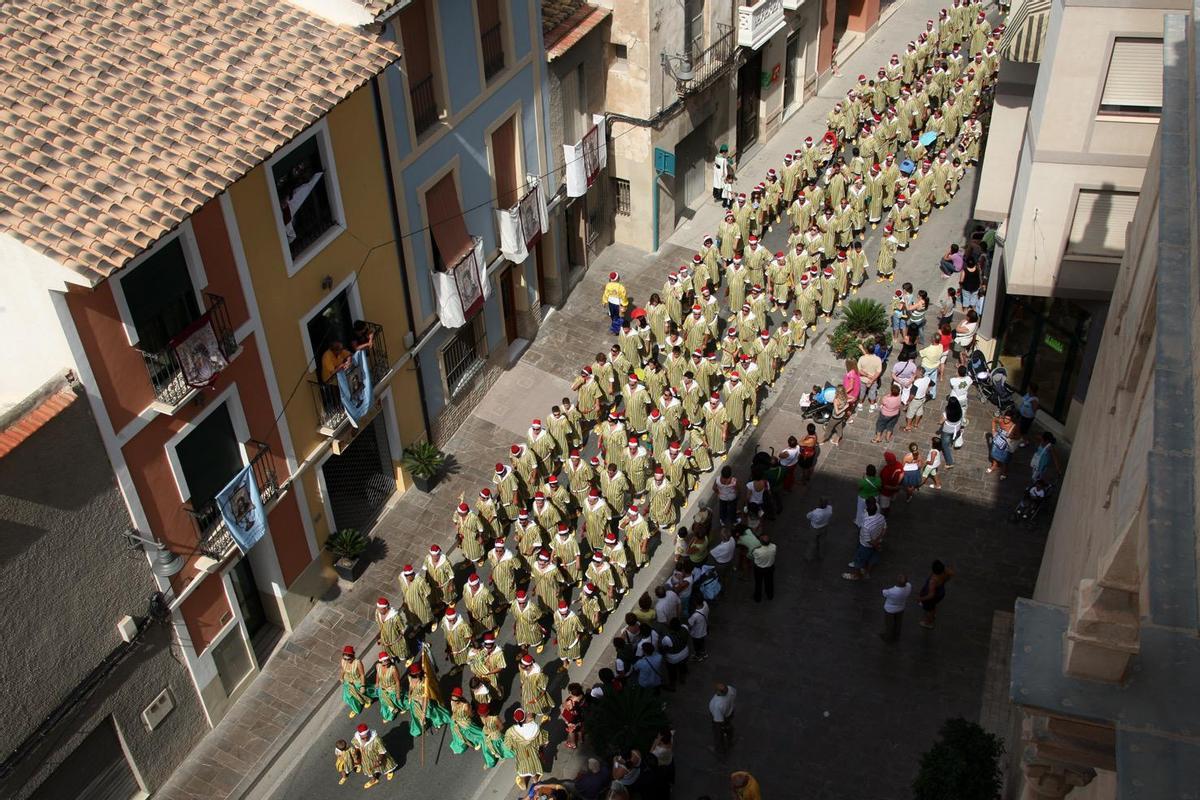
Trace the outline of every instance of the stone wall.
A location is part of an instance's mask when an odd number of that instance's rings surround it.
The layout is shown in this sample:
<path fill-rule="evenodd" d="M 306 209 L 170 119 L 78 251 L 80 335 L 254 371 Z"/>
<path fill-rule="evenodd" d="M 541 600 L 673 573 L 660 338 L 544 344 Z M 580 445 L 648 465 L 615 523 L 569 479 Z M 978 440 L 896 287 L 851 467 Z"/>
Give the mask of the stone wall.
<path fill-rule="evenodd" d="M 0 641 L 5 645 L 0 677 L 0 707 L 5 709 L 6 724 L 0 727 L 0 750 L 7 754 L 34 732 L 37 725 L 121 642 L 116 625 L 123 616 L 143 617 L 156 586 L 142 549 L 130 550 L 122 536 L 130 521 L 86 399 L 80 397 L 0 461 L 0 608 Z M 147 790 L 153 793 L 208 728 L 194 688 L 169 629 L 156 623 L 131 653 L 85 702 L 73 709 L 0 787 L 0 797 L 28 797 L 96 726 L 114 720 Z M 171 691 L 176 707 L 153 732 L 147 730 L 139 715 L 164 688 Z"/>

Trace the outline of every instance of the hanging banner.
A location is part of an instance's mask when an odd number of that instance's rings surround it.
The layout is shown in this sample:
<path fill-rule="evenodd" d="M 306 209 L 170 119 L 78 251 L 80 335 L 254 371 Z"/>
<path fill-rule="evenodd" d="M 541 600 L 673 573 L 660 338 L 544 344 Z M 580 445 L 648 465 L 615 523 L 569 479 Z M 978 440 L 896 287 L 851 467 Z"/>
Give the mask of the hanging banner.
<path fill-rule="evenodd" d="M 495 212 L 500 235 L 500 250 L 505 258 L 514 263 L 523 263 L 533 246 L 549 227 L 548 212 L 545 194 L 540 183 L 535 177 L 529 176 L 526 180 L 531 187 L 529 192 L 521 198 L 516 206 Z"/>
<path fill-rule="evenodd" d="M 360 422 L 370 410 L 373 398 L 373 378 L 371 374 L 367 350 L 357 350 L 346 367 L 337 373 L 339 392 L 343 407 L 352 426 L 358 428 Z"/>
<path fill-rule="evenodd" d="M 433 279 L 439 319 L 444 327 L 454 329 L 464 325 L 468 318 L 480 309 L 491 293 L 491 285 L 485 273 L 483 255 L 483 243 L 481 238 L 475 236 L 473 249 L 468 251 L 459 262 L 447 270 L 434 272 Z"/>
<path fill-rule="evenodd" d="M 594 125 L 576 145 L 563 145 L 567 194 L 570 198 L 585 195 L 588 188 L 593 185 L 600 171 L 607 166 L 607 134 L 606 117 L 602 115 L 593 115 Z"/>
<path fill-rule="evenodd" d="M 247 466 L 217 494 L 216 500 L 222 518 L 234 541 L 242 552 L 246 553 L 262 538 L 266 531 L 266 516 L 261 497 L 260 491 L 255 479 L 252 466 Z"/>
<path fill-rule="evenodd" d="M 213 383 L 221 371 L 229 365 L 216 333 L 211 310 L 203 315 L 171 340 L 169 344 L 187 385 L 194 388 L 205 388 Z"/>

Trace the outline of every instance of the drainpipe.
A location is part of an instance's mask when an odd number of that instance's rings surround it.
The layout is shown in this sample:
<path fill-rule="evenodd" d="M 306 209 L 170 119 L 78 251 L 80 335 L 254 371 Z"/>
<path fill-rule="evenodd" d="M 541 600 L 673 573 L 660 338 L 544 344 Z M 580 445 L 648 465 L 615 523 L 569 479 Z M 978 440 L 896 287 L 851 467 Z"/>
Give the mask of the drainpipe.
<path fill-rule="evenodd" d="M 403 244 L 403 235 L 399 222 L 399 207 L 395 189 L 393 167 L 384 120 L 379 86 L 380 76 L 371 81 L 373 93 L 375 115 L 381 144 L 382 156 L 387 177 L 386 184 L 391 213 L 390 217 L 393 229 L 393 238 L 396 248 L 400 272 L 404 289 L 403 295 L 406 315 L 410 333 L 415 337 L 415 316 L 413 308 Z M 424 429 L 427 441 L 432 442 L 432 429 L 426 399 L 426 395 L 420 369 L 420 354 L 413 352 L 413 366 L 417 373 L 417 382 Z"/>
<path fill-rule="evenodd" d="M 660 193 L 659 180 L 662 174 L 658 169 L 655 169 L 653 184 L 652 236 L 653 246 L 652 251 L 657 252 L 660 245 L 660 229 L 659 217 L 660 209 Z"/>

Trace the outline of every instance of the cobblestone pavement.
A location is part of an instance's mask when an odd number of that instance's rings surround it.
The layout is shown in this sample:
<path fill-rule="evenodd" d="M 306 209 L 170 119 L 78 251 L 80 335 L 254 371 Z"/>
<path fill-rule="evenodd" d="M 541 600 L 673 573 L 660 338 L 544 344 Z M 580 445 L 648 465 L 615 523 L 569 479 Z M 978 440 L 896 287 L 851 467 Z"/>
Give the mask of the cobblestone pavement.
<path fill-rule="evenodd" d="M 879 459 L 879 447 L 866 444 L 873 421 L 862 414 L 839 449 L 827 448 L 809 497 L 792 497 L 776 528 L 782 538 L 778 595 L 766 611 L 748 608 L 746 583 L 738 584 L 714 617 L 710 641 L 715 656 L 695 670 L 689 688 L 673 698 L 672 709 L 680 735 L 680 797 L 723 793 L 727 769 L 749 767 L 777 794 L 804 786 L 803 797 L 904 796 L 917 755 L 931 740 L 940 720 L 954 712 L 977 718 L 992 610 L 1011 608 L 1013 597 L 1031 591 L 1042 547 L 1042 533 L 1008 528 L 1003 521 L 1021 488 L 1020 471 L 1003 486 L 983 475 L 982 415 L 975 421 L 962 460 L 939 495 L 924 489 L 910 507 L 898 509 L 881 569 L 869 584 L 851 585 L 837 578 L 854 547 L 846 516 L 863 463 Z M 308 739 L 332 708 L 337 654 L 346 642 L 368 652 L 375 633 L 369 617 L 376 596 L 393 594 L 400 566 L 420 559 L 429 543 L 451 541 L 450 513 L 460 494 L 473 498 L 511 442 L 522 438 L 529 421 L 562 397 L 572 375 L 610 342 L 600 291 L 609 269 L 619 269 L 636 303 L 661 288 L 665 271 L 689 260 L 699 236 L 714 229 L 720 211 L 706 203 L 655 256 L 614 244 L 595 262 L 562 309 L 551 314 L 518 364 L 503 375 L 447 445 L 453 470 L 428 494 L 412 490 L 393 501 L 376 526 L 377 558 L 349 591 L 332 590 L 310 613 L 229 712 L 158 794 L 168 798 L 252 797 L 266 788 L 257 782 L 276 759 L 289 765 L 311 747 L 319 763 L 298 765 L 300 772 L 329 771 L 321 741 Z M 816 131 L 829 107 L 858 72 L 874 67 L 903 45 L 941 5 L 931 0 L 911 0 L 849 60 L 837 77 L 743 167 L 743 175 L 763 173 L 804 135 Z M 900 644 L 887 650 L 873 635 L 880 620 L 879 582 L 898 569 L 911 570 L 918 585 L 932 557 L 941 557 L 960 569 L 937 631 L 917 629 L 912 612 Z M 811 384 L 841 374 L 821 339 L 792 361 L 758 430 L 764 444 L 780 444 L 799 426 L 797 397 Z M 973 175 L 949 208 L 938 212 L 900 262 L 898 275 L 936 293 L 944 286 L 935 265 L 947 241 L 963 239 L 973 187 Z M 712 679 L 727 679 L 741 689 L 740 738 L 728 761 L 715 761 L 705 752 L 707 725 L 703 714 Z M 829 493 L 842 523 L 829 534 L 824 561 L 804 565 L 788 542 L 814 494 Z M 448 788 L 439 769 L 418 780 L 406 769 L 399 783 L 411 792 L 415 780 L 440 792 Z M 888 288 L 871 283 L 862 294 L 881 298 Z M 866 249 L 874 262 L 878 238 L 870 238 Z M 779 682 L 781 667 L 789 668 L 790 683 Z"/>

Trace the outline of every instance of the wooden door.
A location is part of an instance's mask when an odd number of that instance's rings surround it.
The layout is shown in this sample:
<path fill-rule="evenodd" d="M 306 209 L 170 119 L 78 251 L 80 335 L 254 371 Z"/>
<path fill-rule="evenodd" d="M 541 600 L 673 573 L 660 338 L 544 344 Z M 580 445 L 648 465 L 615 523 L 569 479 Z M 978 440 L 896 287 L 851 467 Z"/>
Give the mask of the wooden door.
<path fill-rule="evenodd" d="M 510 266 L 503 276 L 501 283 L 502 306 L 506 338 L 506 342 L 510 344 L 518 338 L 516 295 L 517 289 L 517 266 Z"/>

